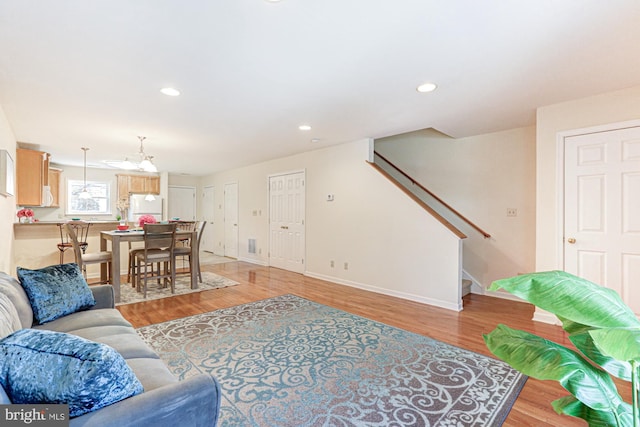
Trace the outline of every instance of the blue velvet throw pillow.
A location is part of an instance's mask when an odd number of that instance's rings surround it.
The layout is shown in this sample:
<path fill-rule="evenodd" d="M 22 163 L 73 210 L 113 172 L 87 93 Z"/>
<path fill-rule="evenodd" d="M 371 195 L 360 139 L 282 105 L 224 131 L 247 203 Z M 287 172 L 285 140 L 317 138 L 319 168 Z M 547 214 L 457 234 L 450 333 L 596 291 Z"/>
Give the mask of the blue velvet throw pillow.
<path fill-rule="evenodd" d="M 28 297 L 37 323 L 42 324 L 72 313 L 88 309 L 96 304 L 94 297 L 77 264 L 71 262 L 70 264 L 54 265 L 40 269 L 33 270 L 17 267 L 18 278 Z"/>
<path fill-rule="evenodd" d="M 101 408 L 142 392 L 144 388 L 123 358 L 116 350 L 104 344 L 93 342 L 77 336 L 58 332 L 30 329 L 24 329 L 14 333 L 0 341 L 0 382 L 13 404 L 69 404 L 69 417 L 75 417 Z"/>

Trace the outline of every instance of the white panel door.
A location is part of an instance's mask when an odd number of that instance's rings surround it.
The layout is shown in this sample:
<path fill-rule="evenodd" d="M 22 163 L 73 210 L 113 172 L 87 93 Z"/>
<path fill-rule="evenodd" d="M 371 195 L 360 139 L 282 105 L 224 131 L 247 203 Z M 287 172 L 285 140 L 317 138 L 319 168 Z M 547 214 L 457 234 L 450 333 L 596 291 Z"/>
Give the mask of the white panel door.
<path fill-rule="evenodd" d="M 288 174 L 270 177 L 269 185 L 270 189 L 270 265 L 276 267 L 300 273 L 304 273 L 305 231 L 305 172 Z"/>
<path fill-rule="evenodd" d="M 196 216 L 196 191 L 195 187 L 168 186 L 168 218 L 170 219 L 177 218 L 188 221 L 195 220 Z"/>
<path fill-rule="evenodd" d="M 204 229 L 201 242 L 201 250 L 213 253 L 215 249 L 214 222 L 215 202 L 215 194 L 213 186 L 208 186 L 204 188 L 202 202 L 202 219 L 207 222 Z"/>
<path fill-rule="evenodd" d="M 224 196 L 224 209 L 225 215 L 224 222 L 225 238 L 224 255 L 228 257 L 237 258 L 238 256 L 238 183 L 230 183 L 225 185 Z"/>
<path fill-rule="evenodd" d="M 565 199 L 564 250 L 565 270 L 599 284 L 617 291 L 636 314 L 640 315 L 640 128 L 628 128 L 618 130 L 575 136 L 565 138 Z"/>

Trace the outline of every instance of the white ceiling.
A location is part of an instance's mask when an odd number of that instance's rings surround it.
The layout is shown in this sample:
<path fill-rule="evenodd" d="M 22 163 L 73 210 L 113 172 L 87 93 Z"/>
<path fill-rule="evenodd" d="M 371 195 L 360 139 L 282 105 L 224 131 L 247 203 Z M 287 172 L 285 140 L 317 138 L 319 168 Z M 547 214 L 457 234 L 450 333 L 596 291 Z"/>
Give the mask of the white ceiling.
<path fill-rule="evenodd" d="M 138 135 L 147 136 L 145 147 L 162 171 L 202 175 L 366 137 L 376 138 L 431 127 L 457 138 L 534 124 L 536 107 L 640 84 L 640 0 L 285 0 L 275 3 L 259 0 L 1 0 L 0 5 L 0 102 L 18 141 L 32 143 L 51 153 L 56 163 L 81 165 L 83 145 L 89 147 L 89 164 L 138 152 Z M 438 89 L 430 94 L 418 94 L 416 86 L 428 80 L 437 83 Z M 173 99 L 158 92 L 167 85 L 179 89 L 183 95 Z M 297 129 L 305 122 L 314 128 L 306 133 Z"/>

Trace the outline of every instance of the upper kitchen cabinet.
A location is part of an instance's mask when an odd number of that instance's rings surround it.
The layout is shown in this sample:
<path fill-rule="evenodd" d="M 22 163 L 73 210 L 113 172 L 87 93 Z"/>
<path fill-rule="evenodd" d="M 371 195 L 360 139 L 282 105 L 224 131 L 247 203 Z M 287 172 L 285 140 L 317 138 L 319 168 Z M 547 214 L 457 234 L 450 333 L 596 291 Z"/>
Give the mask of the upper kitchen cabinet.
<path fill-rule="evenodd" d="M 118 199 L 123 206 L 128 206 L 128 203 L 130 194 L 149 194 L 160 195 L 160 176 L 137 175 L 119 174 L 117 176 L 118 190 Z"/>
<path fill-rule="evenodd" d="M 22 206 L 51 206 L 53 202 L 51 193 L 49 187 L 49 164 L 50 154 L 41 151 L 18 148 L 16 150 L 16 204 Z"/>
<path fill-rule="evenodd" d="M 52 202 L 51 207 L 60 207 L 60 187 L 62 170 L 57 168 L 51 168 L 50 166 L 48 174 L 49 182 L 49 187 L 51 192 L 52 198 Z"/>

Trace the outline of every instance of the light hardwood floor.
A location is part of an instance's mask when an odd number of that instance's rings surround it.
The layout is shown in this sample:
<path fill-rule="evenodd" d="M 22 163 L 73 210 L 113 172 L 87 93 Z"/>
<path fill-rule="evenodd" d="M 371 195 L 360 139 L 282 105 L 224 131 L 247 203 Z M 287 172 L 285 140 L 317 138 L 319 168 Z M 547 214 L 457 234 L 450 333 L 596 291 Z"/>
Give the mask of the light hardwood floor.
<path fill-rule="evenodd" d="M 229 263 L 203 266 L 203 270 L 210 271 L 241 283 L 236 286 L 118 307 L 122 314 L 136 327 L 143 326 L 285 294 L 292 294 L 445 342 L 482 354 L 491 355 L 484 343 L 482 334 L 492 331 L 499 322 L 515 328 L 528 331 L 565 345 L 571 345 L 560 327 L 532 321 L 534 307 L 529 304 L 476 295 L 467 295 L 464 300 L 464 310 L 458 313 L 439 308 L 336 284 L 273 268 L 264 267 L 242 262 Z M 557 415 L 550 406 L 551 401 L 568 393 L 555 382 L 537 380 L 529 378 L 503 426 L 586 426 L 585 422 L 574 418 Z M 624 384 L 623 397 L 629 401 L 630 391 Z"/>

